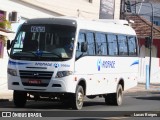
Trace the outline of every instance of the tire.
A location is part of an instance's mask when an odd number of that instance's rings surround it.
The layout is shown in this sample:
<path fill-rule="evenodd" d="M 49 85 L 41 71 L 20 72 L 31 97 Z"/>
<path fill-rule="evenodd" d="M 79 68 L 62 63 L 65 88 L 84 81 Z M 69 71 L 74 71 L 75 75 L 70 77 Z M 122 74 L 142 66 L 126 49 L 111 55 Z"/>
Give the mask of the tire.
<path fill-rule="evenodd" d="M 72 103 L 71 104 L 73 109 L 78 110 L 82 109 L 84 100 L 84 91 L 82 86 L 78 85 L 76 91 L 76 93 L 74 94 L 72 94 L 72 98 L 70 99 L 72 99 Z"/>
<path fill-rule="evenodd" d="M 73 95 L 69 94 L 65 94 L 67 95 L 61 96 L 61 98 L 60 98 L 63 106 L 68 108 L 71 107 L 72 107 L 71 104 L 71 96 Z"/>
<path fill-rule="evenodd" d="M 117 88 L 117 92 L 115 93 L 107 94 L 105 97 L 105 103 L 108 105 L 114 105 L 118 106 L 122 105 L 123 97 L 123 90 L 121 85 L 119 84 Z"/>
<path fill-rule="evenodd" d="M 19 108 L 21 108 L 25 107 L 27 98 L 27 93 L 22 91 L 14 91 L 13 96 L 14 105 Z"/>

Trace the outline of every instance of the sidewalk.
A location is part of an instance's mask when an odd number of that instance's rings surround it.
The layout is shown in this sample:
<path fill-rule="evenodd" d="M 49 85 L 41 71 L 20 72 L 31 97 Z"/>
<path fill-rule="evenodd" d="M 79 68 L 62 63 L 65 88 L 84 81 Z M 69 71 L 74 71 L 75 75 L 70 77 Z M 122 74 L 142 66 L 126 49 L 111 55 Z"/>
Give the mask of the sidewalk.
<path fill-rule="evenodd" d="M 150 85 L 148 91 L 145 87 L 145 84 L 144 83 L 140 83 L 135 87 L 125 91 L 124 93 L 136 92 L 151 91 L 160 91 L 160 84 L 152 84 Z M 8 90 L 4 89 L 5 90 L 0 90 L 0 102 L 8 101 L 12 101 L 13 97 L 13 91 L 12 90 Z"/>
<path fill-rule="evenodd" d="M 0 80 L 1 80 L 0 85 L 0 102 L 3 101 L 10 101 L 14 98 L 12 96 L 13 94 L 13 90 L 8 90 L 8 87 L 7 82 L 1 79 Z"/>
<path fill-rule="evenodd" d="M 155 84 L 151 84 L 149 85 L 149 89 L 146 89 L 146 87 L 145 83 L 138 83 L 138 85 L 137 86 L 125 91 L 125 93 L 128 92 L 138 92 L 142 91 L 140 92 L 145 91 L 160 91 L 160 83 Z"/>

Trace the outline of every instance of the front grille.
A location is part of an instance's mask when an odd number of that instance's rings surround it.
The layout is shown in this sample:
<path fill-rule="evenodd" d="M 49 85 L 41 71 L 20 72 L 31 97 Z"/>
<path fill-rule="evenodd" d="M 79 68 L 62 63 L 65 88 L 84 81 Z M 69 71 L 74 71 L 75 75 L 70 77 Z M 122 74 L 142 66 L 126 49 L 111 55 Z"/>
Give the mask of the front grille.
<path fill-rule="evenodd" d="M 43 79 L 51 79 L 51 78 L 53 74 L 53 72 L 43 71 L 25 71 L 21 70 L 19 71 L 20 73 L 20 77 L 23 78 L 30 78 Z"/>
<path fill-rule="evenodd" d="M 49 83 L 52 77 L 53 73 L 54 72 L 46 71 L 29 71 L 21 70 L 19 71 L 21 80 L 23 85 L 26 86 L 40 86 L 44 87 L 48 86 Z M 36 80 L 35 81 L 37 80 L 41 82 L 35 83 L 37 82 L 28 82 L 32 80 L 32 81 Z"/>
<path fill-rule="evenodd" d="M 47 87 L 49 85 L 47 83 L 35 84 L 28 83 L 26 82 L 22 82 L 24 86 L 32 86 L 43 87 Z"/>

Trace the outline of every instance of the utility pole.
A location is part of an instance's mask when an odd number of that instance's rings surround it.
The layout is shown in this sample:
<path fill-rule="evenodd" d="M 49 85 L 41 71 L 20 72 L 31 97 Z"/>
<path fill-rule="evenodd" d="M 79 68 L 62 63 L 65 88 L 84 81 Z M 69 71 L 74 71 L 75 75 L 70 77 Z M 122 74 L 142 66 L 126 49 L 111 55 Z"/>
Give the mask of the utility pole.
<path fill-rule="evenodd" d="M 151 34 L 150 47 L 150 54 L 149 67 L 149 83 L 150 85 L 151 77 L 151 64 L 152 58 L 151 60 L 152 56 L 152 49 L 153 35 L 153 21 L 154 13 L 154 9 L 152 3 L 149 2 L 150 6 L 151 4 L 152 11 L 151 24 L 152 22 L 151 27 Z M 148 88 L 149 90 L 149 85 Z"/>

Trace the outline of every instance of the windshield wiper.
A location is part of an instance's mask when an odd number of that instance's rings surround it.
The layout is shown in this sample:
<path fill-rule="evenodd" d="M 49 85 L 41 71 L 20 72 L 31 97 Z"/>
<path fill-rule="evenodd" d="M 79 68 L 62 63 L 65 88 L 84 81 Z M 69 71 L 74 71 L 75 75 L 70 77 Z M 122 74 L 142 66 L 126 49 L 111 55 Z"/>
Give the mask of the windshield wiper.
<path fill-rule="evenodd" d="M 58 54 L 54 52 L 43 51 L 43 54 L 51 54 L 57 56 L 58 58 L 62 58 L 63 57 Z"/>
<path fill-rule="evenodd" d="M 30 53 L 37 57 L 41 57 L 36 53 L 37 52 L 27 51 L 27 53 Z"/>
<path fill-rule="evenodd" d="M 51 54 L 57 57 L 57 58 L 61 58 L 63 57 L 54 52 L 42 51 L 41 50 L 38 54 L 36 51 L 26 51 L 24 52 L 19 52 L 16 54 L 20 53 L 18 54 L 29 54 L 29 53 L 35 56 L 35 57 L 39 57 L 39 58 L 43 57 L 47 57 L 42 55 L 46 54 Z"/>
<path fill-rule="evenodd" d="M 35 52 L 31 51 L 26 51 L 24 52 L 20 51 L 22 52 L 18 52 L 13 55 L 24 54 L 30 53 L 35 56 L 38 57 L 38 56 Z"/>

